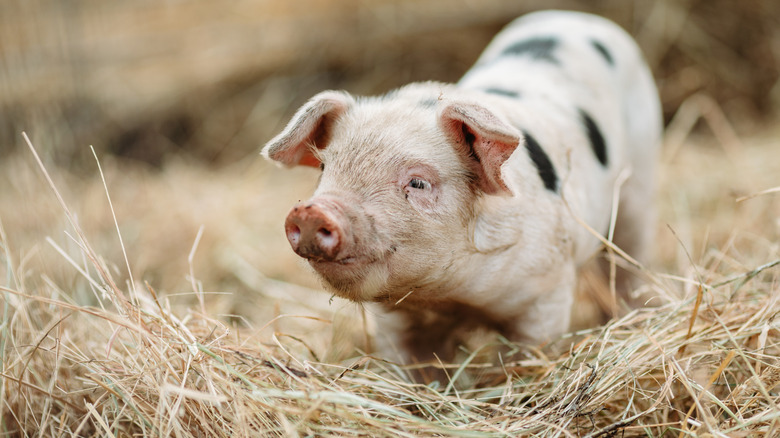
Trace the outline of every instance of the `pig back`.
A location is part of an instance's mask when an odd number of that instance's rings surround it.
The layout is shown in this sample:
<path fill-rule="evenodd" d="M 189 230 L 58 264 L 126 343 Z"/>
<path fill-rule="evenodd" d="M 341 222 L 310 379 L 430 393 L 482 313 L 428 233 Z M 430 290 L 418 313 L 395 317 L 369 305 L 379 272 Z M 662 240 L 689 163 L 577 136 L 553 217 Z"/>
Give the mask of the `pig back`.
<path fill-rule="evenodd" d="M 661 135 L 661 115 L 658 94 L 651 74 L 637 46 L 630 36 L 617 25 L 603 18 L 576 12 L 546 11 L 526 15 L 514 21 L 495 37 L 474 66 L 458 83 L 459 88 L 500 98 L 499 108 L 504 117 L 524 133 L 535 149 L 516 152 L 544 157 L 561 183 L 560 194 L 575 215 L 601 234 L 607 232 L 611 215 L 614 190 L 620 179 L 630 174 L 633 182 L 626 187 L 647 197 L 650 190 L 634 190 L 635 186 L 650 187 L 654 185 L 655 163 Z M 577 259 L 588 258 L 600 243 L 587 229 L 572 224 L 575 228 Z M 504 170 L 510 180 L 521 181 L 526 177 L 510 159 Z M 526 196 L 540 196 L 529 191 Z"/>

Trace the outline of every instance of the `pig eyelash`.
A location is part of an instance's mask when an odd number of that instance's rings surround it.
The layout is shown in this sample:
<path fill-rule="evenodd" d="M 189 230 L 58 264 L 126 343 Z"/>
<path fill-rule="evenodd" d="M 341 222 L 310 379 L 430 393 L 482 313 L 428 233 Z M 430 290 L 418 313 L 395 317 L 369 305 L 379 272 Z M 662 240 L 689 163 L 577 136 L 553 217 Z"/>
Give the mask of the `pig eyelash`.
<path fill-rule="evenodd" d="M 414 189 L 424 190 L 432 188 L 429 182 L 419 178 L 413 178 L 409 181 L 408 186 Z"/>

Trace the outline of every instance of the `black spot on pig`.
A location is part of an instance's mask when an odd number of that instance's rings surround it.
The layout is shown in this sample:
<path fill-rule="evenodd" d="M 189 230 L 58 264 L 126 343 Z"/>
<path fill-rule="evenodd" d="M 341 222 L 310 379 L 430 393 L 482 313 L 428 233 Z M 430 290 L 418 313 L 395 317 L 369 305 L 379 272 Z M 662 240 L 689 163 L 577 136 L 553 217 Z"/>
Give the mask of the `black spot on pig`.
<path fill-rule="evenodd" d="M 600 42 L 596 40 L 591 40 L 591 43 L 596 50 L 601 54 L 609 65 L 614 65 L 614 60 L 611 54 L 607 48 Z"/>
<path fill-rule="evenodd" d="M 558 40 L 551 37 L 540 37 L 517 42 L 509 46 L 503 50 L 502 55 L 517 56 L 521 56 L 526 55 L 538 60 L 541 60 L 556 64 L 559 64 L 559 60 L 552 55 L 558 44 Z"/>
<path fill-rule="evenodd" d="M 533 136 L 532 136 L 526 131 L 522 131 L 525 138 L 525 145 L 531 159 L 536 167 L 540 177 L 542 180 L 546 189 L 557 193 L 558 185 L 558 180 L 557 173 L 553 165 L 548 156 Z"/>
<path fill-rule="evenodd" d="M 588 137 L 591 144 L 592 149 L 598 160 L 603 166 L 607 167 L 608 161 L 606 143 L 602 134 L 598 126 L 588 113 L 581 109 L 579 111 Z"/>
<path fill-rule="evenodd" d="M 520 93 L 516 91 L 509 90 L 498 88 L 490 88 L 483 90 L 487 93 L 499 95 L 514 98 L 518 98 L 520 97 Z"/>

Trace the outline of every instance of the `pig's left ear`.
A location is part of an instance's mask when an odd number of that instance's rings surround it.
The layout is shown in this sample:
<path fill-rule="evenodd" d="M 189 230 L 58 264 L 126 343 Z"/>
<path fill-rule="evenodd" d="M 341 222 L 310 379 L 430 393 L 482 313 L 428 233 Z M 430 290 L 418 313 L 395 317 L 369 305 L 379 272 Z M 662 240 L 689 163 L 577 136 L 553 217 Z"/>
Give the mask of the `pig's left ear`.
<path fill-rule="evenodd" d="M 478 185 L 487 194 L 511 194 L 501 175 L 501 166 L 510 156 L 520 143 L 522 136 L 520 131 L 508 124 L 486 108 L 475 103 L 454 101 L 444 106 L 440 110 L 438 119 L 440 127 L 468 163 L 478 180 Z"/>
<path fill-rule="evenodd" d="M 320 162 L 315 153 L 315 149 L 324 149 L 328 144 L 330 140 L 331 129 L 334 122 L 351 107 L 354 102 L 354 98 L 346 92 L 332 91 L 324 91 L 313 97 L 299 109 L 282 132 L 266 144 L 261 153 L 265 157 L 289 166 L 304 165 L 319 168 Z"/>

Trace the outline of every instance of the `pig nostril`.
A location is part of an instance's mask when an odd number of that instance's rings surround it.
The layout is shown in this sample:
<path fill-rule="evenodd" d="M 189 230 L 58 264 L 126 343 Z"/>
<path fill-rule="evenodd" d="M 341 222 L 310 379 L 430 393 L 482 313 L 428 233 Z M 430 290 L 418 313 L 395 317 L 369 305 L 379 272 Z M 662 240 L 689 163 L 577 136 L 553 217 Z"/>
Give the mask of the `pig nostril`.
<path fill-rule="evenodd" d="M 295 225 L 292 226 L 287 229 L 287 237 L 289 241 L 293 246 L 297 246 L 299 242 L 301 232 L 299 227 Z"/>
<path fill-rule="evenodd" d="M 323 249 L 328 248 L 332 248 L 338 245 L 338 240 L 337 235 L 330 230 L 326 228 L 321 228 L 317 230 L 317 237 Z"/>

